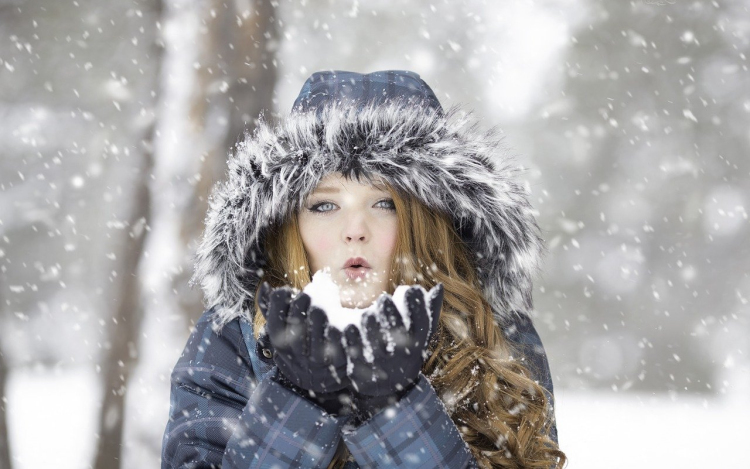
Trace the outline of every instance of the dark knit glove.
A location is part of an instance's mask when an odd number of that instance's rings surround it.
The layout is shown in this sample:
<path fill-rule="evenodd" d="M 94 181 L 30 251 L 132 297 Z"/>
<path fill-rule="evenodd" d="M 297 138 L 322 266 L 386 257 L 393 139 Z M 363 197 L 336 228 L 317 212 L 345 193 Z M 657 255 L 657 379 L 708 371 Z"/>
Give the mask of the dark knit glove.
<path fill-rule="evenodd" d="M 364 334 L 371 347 L 372 357 L 368 357 L 359 329 L 353 325 L 347 326 L 344 333 L 347 345 L 346 353 L 353 366 L 348 374 L 353 388 L 353 403 L 356 408 L 358 420 L 365 421 L 384 408 L 400 400 L 415 384 L 424 361 L 428 356 L 428 343 L 437 329 L 443 298 L 443 286 L 441 282 L 430 291 L 432 298 L 427 306 L 423 300 L 423 296 L 418 286 L 412 287 L 406 291 L 405 298 L 411 320 L 410 328 L 406 328 L 399 312 L 390 295 L 384 295 L 379 298 L 375 315 L 366 315 L 363 319 Z"/>
<path fill-rule="evenodd" d="M 350 382 L 346 375 L 347 359 L 341 339 L 341 333 L 334 328 L 328 328 L 327 314 L 321 309 L 311 305 L 311 298 L 303 292 L 292 298 L 292 289 L 287 286 L 272 289 L 265 281 L 261 287 L 259 298 L 259 307 L 267 322 L 266 327 L 268 338 L 274 350 L 273 359 L 280 372 L 271 378 L 320 405 L 331 414 L 347 414 L 346 408 L 351 400 L 348 389 Z"/>

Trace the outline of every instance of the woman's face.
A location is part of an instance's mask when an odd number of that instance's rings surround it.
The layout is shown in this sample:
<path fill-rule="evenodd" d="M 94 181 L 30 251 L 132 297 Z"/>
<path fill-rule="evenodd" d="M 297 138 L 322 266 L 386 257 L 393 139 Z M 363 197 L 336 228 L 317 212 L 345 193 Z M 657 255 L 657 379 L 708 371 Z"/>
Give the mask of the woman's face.
<path fill-rule="evenodd" d="M 380 294 L 387 290 L 389 269 L 396 245 L 398 222 L 394 203 L 387 190 L 353 180 L 349 181 L 339 174 L 328 174 L 305 201 L 298 218 L 301 235 L 312 269 L 311 275 L 320 270 L 328 267 L 334 282 L 340 287 L 341 305 L 348 308 L 364 308 L 374 302 Z M 371 268 L 364 270 L 364 277 L 351 278 L 344 264 L 353 257 L 363 257 Z"/>

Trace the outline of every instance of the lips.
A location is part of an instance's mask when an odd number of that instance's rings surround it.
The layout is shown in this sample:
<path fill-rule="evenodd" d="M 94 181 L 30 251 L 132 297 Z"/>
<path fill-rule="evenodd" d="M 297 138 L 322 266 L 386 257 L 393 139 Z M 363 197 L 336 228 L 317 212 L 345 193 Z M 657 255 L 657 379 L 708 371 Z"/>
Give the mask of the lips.
<path fill-rule="evenodd" d="M 362 257 L 353 257 L 346 261 L 343 268 L 347 276 L 351 280 L 362 280 L 366 278 L 367 274 L 371 268 L 368 262 Z"/>
<path fill-rule="evenodd" d="M 343 268 L 346 269 L 350 267 L 361 267 L 369 269 L 371 267 L 368 262 L 364 258 L 360 257 L 354 257 L 346 261 Z"/>

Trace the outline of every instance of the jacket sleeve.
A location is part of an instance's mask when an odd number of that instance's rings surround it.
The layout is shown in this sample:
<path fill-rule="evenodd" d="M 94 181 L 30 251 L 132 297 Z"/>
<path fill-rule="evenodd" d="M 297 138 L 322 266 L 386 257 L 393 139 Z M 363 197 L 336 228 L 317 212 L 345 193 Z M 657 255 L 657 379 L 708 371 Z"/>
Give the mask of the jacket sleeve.
<path fill-rule="evenodd" d="M 289 467 L 326 467 L 334 455 L 345 420 L 330 416 L 318 407 L 266 377 L 258 382 L 238 321 L 228 322 L 219 335 L 213 330 L 208 309 L 198 321 L 171 375 L 170 413 L 162 444 L 162 469 L 207 468 L 251 468 L 272 466 Z"/>
<path fill-rule="evenodd" d="M 533 375 L 536 380 L 544 389 L 551 406 L 552 425 L 550 432 L 551 439 L 558 443 L 558 438 L 554 406 L 554 394 L 552 378 L 547 356 L 541 340 L 530 318 L 524 314 L 518 314 L 510 324 L 504 328 L 504 332 L 521 354 L 521 360 Z"/>
<path fill-rule="evenodd" d="M 342 430 L 343 439 L 353 457 L 361 468 L 385 467 L 434 468 L 478 468 L 477 464 L 436 392 L 424 375 L 420 373 L 417 383 L 400 401 L 379 412 L 358 427 L 347 425 Z"/>

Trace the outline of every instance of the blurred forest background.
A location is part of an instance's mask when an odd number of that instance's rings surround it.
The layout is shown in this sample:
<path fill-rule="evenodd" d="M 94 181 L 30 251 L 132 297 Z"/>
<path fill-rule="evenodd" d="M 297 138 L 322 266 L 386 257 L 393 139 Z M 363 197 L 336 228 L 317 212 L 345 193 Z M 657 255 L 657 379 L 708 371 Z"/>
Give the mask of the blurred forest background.
<path fill-rule="evenodd" d="M 747 207 L 750 196 L 750 78 L 748 71 L 750 16 L 748 2 L 660 0 L 413 1 L 121 0 L 0 0 L 0 395 L 0 467 L 157 467 L 169 406 L 169 375 L 202 308 L 200 291 L 187 286 L 211 188 L 224 175 L 227 154 L 245 128 L 252 129 L 262 111 L 271 119 L 287 114 L 304 80 L 316 70 L 413 69 L 432 86 L 445 108 L 459 103 L 505 133 L 505 142 L 520 158 L 550 253 L 535 288 L 535 323 L 545 345 L 558 396 L 613 396 L 614 403 L 632 396 L 663 396 L 670 402 L 708 403 L 734 396 L 746 412 L 750 398 L 750 249 Z M 561 446 L 588 438 L 562 423 L 563 397 L 557 407 Z M 706 448 L 741 427 L 728 423 L 700 439 Z M 629 441 L 612 441 L 612 452 L 643 443 L 637 434 Z M 674 421 L 661 421 L 663 432 L 673 432 Z"/>

